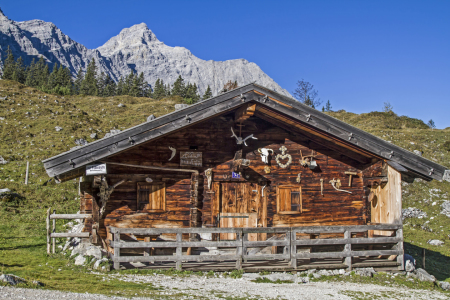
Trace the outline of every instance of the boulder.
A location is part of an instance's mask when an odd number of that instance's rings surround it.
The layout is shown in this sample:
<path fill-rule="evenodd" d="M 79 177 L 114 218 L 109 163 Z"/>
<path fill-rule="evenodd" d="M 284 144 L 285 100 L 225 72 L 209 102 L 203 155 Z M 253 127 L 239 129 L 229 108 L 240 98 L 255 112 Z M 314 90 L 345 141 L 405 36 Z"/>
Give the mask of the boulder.
<path fill-rule="evenodd" d="M 88 144 L 88 143 L 85 139 L 81 139 L 81 138 L 79 139 L 75 139 L 75 143 L 79 146 L 83 146 Z"/>
<path fill-rule="evenodd" d="M 428 240 L 427 243 L 434 246 L 441 246 L 445 243 L 443 241 L 439 240 Z"/>
<path fill-rule="evenodd" d="M 415 274 L 416 274 L 418 279 L 422 281 L 436 282 L 436 278 L 432 275 L 431 275 L 423 269 L 421 268 L 419 268 L 415 270 Z"/>
<path fill-rule="evenodd" d="M 450 290 L 450 284 L 449 282 L 441 281 L 440 280 L 439 285 L 443 290 L 448 290 L 446 291 Z"/>
<path fill-rule="evenodd" d="M 405 271 L 408 272 L 413 272 L 415 269 L 415 267 L 413 263 L 409 260 L 407 260 L 405 264 Z"/>
<path fill-rule="evenodd" d="M 416 155 L 421 156 L 422 156 L 422 152 L 418 150 L 415 150 L 413 151 Z"/>
<path fill-rule="evenodd" d="M 447 216 L 448 217 L 450 217 L 450 201 L 446 200 L 441 204 L 441 214 L 443 214 Z"/>
<path fill-rule="evenodd" d="M 126 105 L 122 103 L 118 104 L 118 107 L 125 107 Z"/>
<path fill-rule="evenodd" d="M 356 268 L 355 271 L 356 274 L 362 276 L 367 277 L 371 277 L 376 273 L 374 269 L 372 268 Z"/>
<path fill-rule="evenodd" d="M 56 126 L 55 129 L 57 132 L 61 131 L 63 128 L 59 126 Z"/>
<path fill-rule="evenodd" d="M 180 110 L 185 108 L 189 106 L 188 104 L 175 104 L 175 110 Z"/>
<path fill-rule="evenodd" d="M 107 262 L 108 260 L 107 258 L 103 258 L 99 260 L 96 260 L 93 266 L 94 269 L 98 269 L 100 268 L 100 264 L 103 262 Z"/>
<path fill-rule="evenodd" d="M 33 280 L 32 283 L 37 286 L 41 287 L 45 286 L 45 284 L 37 280 Z"/>
<path fill-rule="evenodd" d="M 6 282 L 12 285 L 16 285 L 20 283 L 26 283 L 26 280 L 20 277 L 16 276 L 12 274 L 4 274 L 0 275 L 0 281 Z"/>
<path fill-rule="evenodd" d="M 81 255 L 78 255 L 75 259 L 75 265 L 84 265 L 86 261 L 86 257 L 80 254 Z"/>
<path fill-rule="evenodd" d="M 10 189 L 6 188 L 4 189 L 0 189 L 0 195 L 10 193 L 11 192 Z"/>
<path fill-rule="evenodd" d="M 6 164 L 9 162 L 7 161 L 6 161 L 1 155 L 0 158 L 0 164 Z"/>
<path fill-rule="evenodd" d="M 147 118 L 147 122 L 149 122 L 157 118 L 152 114 L 153 115 L 151 115 Z"/>
<path fill-rule="evenodd" d="M 93 139 L 97 139 L 98 136 L 97 133 L 92 133 L 91 135 L 90 133 L 90 138 Z"/>

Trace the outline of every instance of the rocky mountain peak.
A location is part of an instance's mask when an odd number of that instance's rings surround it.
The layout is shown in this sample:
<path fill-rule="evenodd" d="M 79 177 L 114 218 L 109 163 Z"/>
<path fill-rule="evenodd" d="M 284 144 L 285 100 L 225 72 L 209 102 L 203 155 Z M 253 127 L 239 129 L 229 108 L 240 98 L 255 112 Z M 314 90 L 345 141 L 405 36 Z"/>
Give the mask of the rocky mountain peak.
<path fill-rule="evenodd" d="M 4 19 L 9 20 L 7 16 L 5 15 L 1 9 L 0 7 L 0 20 Z"/>

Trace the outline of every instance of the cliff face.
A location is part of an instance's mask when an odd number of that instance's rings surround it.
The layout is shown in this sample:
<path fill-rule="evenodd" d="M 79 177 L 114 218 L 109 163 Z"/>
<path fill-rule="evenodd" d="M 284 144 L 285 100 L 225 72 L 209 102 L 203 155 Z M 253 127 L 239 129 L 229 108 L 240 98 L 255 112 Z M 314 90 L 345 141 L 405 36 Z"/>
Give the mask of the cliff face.
<path fill-rule="evenodd" d="M 221 61 L 206 61 L 196 57 L 187 49 L 183 47 L 171 47 L 158 40 L 154 33 L 143 23 L 122 30 L 117 36 L 113 37 L 102 46 L 96 49 L 89 49 L 81 44 L 74 41 L 52 23 L 39 20 L 16 22 L 8 19 L 0 9 L 0 55 L 4 60 L 8 45 L 16 58 L 22 56 L 26 64 L 30 63 L 33 57 L 37 60 L 42 55 L 48 62 L 61 64 L 70 69 L 74 77 L 80 66 L 84 71 L 90 61 L 95 58 L 99 71 L 108 74 L 116 81 L 122 76 L 126 76 L 133 70 L 139 73 L 143 72 L 146 80 L 153 85 L 158 77 L 171 85 L 180 74 L 187 82 L 197 83 L 200 93 L 203 93 L 209 84 L 215 96 L 228 80 L 237 81 L 239 85 L 255 82 L 280 93 L 290 96 L 287 90 L 283 89 L 255 64 L 244 59 Z"/>

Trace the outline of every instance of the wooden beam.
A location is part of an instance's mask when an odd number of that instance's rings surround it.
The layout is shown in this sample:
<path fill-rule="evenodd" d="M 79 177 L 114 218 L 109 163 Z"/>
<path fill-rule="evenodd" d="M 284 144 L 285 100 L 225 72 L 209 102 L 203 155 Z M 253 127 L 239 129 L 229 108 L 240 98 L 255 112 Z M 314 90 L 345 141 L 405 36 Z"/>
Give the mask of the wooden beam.
<path fill-rule="evenodd" d="M 254 115 L 256 108 L 256 104 L 254 103 L 249 103 L 239 108 L 235 113 L 235 122 L 241 123 L 248 119 L 249 118 Z"/>

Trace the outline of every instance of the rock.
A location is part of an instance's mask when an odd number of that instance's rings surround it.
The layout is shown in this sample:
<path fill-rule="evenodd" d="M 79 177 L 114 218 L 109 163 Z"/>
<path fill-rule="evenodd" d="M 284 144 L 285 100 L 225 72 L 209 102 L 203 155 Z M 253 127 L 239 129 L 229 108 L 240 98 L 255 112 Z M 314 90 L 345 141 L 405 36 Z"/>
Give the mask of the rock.
<path fill-rule="evenodd" d="M 416 155 L 421 156 L 422 156 L 422 152 L 418 150 L 415 150 L 413 151 Z"/>
<path fill-rule="evenodd" d="M 446 200 L 441 204 L 441 214 L 443 214 L 447 216 L 448 217 L 450 217 L 450 201 Z"/>
<path fill-rule="evenodd" d="M 79 139 L 75 139 L 75 143 L 79 146 L 83 146 L 88 144 L 88 143 L 85 139 L 81 139 L 81 138 Z"/>
<path fill-rule="evenodd" d="M 405 267 L 405 271 L 409 272 L 413 272 L 415 269 L 415 267 L 413 263 L 409 260 L 407 262 L 406 260 Z"/>
<path fill-rule="evenodd" d="M 122 103 L 120 103 L 119 102 L 118 107 L 125 107 L 126 105 Z"/>
<path fill-rule="evenodd" d="M 308 277 L 299 277 L 298 279 L 298 283 L 308 283 L 310 282 L 310 278 Z"/>
<path fill-rule="evenodd" d="M 59 126 L 56 126 L 55 129 L 57 132 L 61 131 L 63 128 Z"/>
<path fill-rule="evenodd" d="M 7 161 L 6 161 L 1 155 L 0 158 L 0 164 L 6 164 L 9 162 Z"/>
<path fill-rule="evenodd" d="M 90 138 L 93 139 L 97 139 L 98 136 L 97 133 L 92 133 L 91 135 L 90 133 Z"/>
<path fill-rule="evenodd" d="M 339 275 L 344 275 L 346 272 L 344 269 L 339 269 Z"/>
<path fill-rule="evenodd" d="M 278 281 L 276 280 L 285 281 L 295 281 L 295 276 L 291 274 L 281 273 L 273 273 L 268 275 L 262 276 L 272 281 Z"/>
<path fill-rule="evenodd" d="M 439 285 L 443 290 L 448 290 L 446 291 L 450 290 L 450 284 L 449 282 L 441 281 L 440 280 Z"/>
<path fill-rule="evenodd" d="M 106 138 L 113 135 L 117 134 L 121 132 L 121 130 L 113 129 L 111 130 L 110 131 L 110 132 L 105 134 L 104 138 Z"/>
<path fill-rule="evenodd" d="M 436 282 L 436 278 L 428 273 L 423 269 L 421 268 L 419 268 L 415 270 L 415 273 L 418 279 L 422 281 Z"/>
<path fill-rule="evenodd" d="M 317 272 L 319 274 L 323 276 L 332 276 L 333 274 L 333 272 L 328 270 L 321 270 Z"/>
<path fill-rule="evenodd" d="M 16 276 L 12 274 L 3 274 L 1 275 L 0 276 L 0 281 L 6 282 L 14 286 L 20 283 L 26 283 L 26 280 L 20 277 Z"/>
<path fill-rule="evenodd" d="M 4 189 L 0 189 L 0 195 L 12 192 L 9 190 L 11 189 L 6 188 Z"/>
<path fill-rule="evenodd" d="M 441 246 L 445 243 L 443 241 L 439 240 L 428 240 L 427 243 L 431 245 L 437 246 Z"/>
<path fill-rule="evenodd" d="M 417 208 L 413 207 L 408 207 L 410 208 L 402 209 L 402 220 L 404 220 L 406 218 L 417 218 L 421 219 L 423 218 L 427 218 L 427 213 Z"/>
<path fill-rule="evenodd" d="M 89 256 L 93 256 L 98 260 L 102 259 L 102 252 L 99 247 L 95 246 L 91 246 L 89 247 L 88 247 L 85 253 L 85 255 Z"/>
<path fill-rule="evenodd" d="M 82 255 L 78 255 L 75 259 L 75 265 L 84 265 L 86 261 L 86 257 Z"/>
<path fill-rule="evenodd" d="M 322 277 L 322 275 L 318 273 L 313 273 L 313 277 L 317 279 L 321 277 Z"/>
<path fill-rule="evenodd" d="M 147 122 L 151 121 L 155 119 L 156 119 L 156 118 L 153 114 L 151 115 L 147 118 Z"/>
<path fill-rule="evenodd" d="M 187 104 L 175 104 L 175 110 L 180 110 L 185 108 L 190 106 Z"/>
<path fill-rule="evenodd" d="M 45 284 L 37 280 L 33 280 L 32 282 L 34 285 L 42 287 L 46 285 Z"/>
<path fill-rule="evenodd" d="M 107 258 L 103 258 L 99 260 L 96 260 L 93 266 L 94 269 L 98 269 L 100 268 L 100 264 L 103 262 L 107 262 L 108 260 Z"/>
<path fill-rule="evenodd" d="M 371 277 L 376 273 L 374 269 L 372 268 L 356 268 L 355 271 L 356 274 L 362 276 L 367 277 Z"/>
<path fill-rule="evenodd" d="M 314 274 L 316 271 L 316 269 L 311 269 L 307 271 L 307 274 Z"/>

